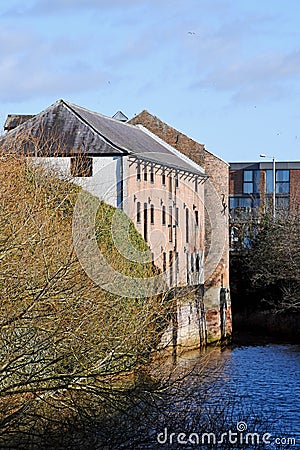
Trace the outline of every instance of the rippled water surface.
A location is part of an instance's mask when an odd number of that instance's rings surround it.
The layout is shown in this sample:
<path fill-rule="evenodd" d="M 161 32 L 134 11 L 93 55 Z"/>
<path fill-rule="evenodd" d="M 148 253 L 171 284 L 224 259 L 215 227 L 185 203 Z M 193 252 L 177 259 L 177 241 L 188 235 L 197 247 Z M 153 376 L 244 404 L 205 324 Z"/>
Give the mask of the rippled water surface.
<path fill-rule="evenodd" d="M 178 357 L 176 366 L 169 358 L 158 364 L 158 372 L 165 370 L 168 374 L 170 367 L 174 367 L 177 382 L 171 395 L 162 396 L 158 416 L 150 414 L 150 424 L 147 420 L 144 426 L 140 423 L 133 436 L 123 448 L 163 450 L 183 448 L 188 450 L 196 448 L 211 450 L 259 450 L 300 449 L 300 346 L 288 344 L 266 344 L 264 345 L 254 345 L 236 346 L 222 350 L 218 348 L 210 348 L 201 353 L 197 352 L 186 353 Z M 237 444 L 230 440 L 232 431 L 239 440 Z M 253 439 L 254 445 L 250 438 L 255 434 L 259 436 L 259 441 Z M 268 443 L 261 439 L 267 434 Z M 249 441 L 246 441 L 246 435 L 250 435 Z M 198 437 L 198 445 L 194 445 Z M 178 374 L 184 376 L 178 378 Z"/>
<path fill-rule="evenodd" d="M 300 449 L 300 345 L 278 345 L 270 344 L 261 346 L 243 346 L 228 350 L 219 355 L 219 359 L 224 363 L 218 380 L 213 388 L 213 395 L 210 401 L 212 404 L 220 403 L 229 396 L 234 405 L 234 413 L 238 420 L 243 420 L 247 423 L 250 417 L 260 417 L 264 419 L 265 432 L 270 432 L 274 435 L 281 437 L 293 437 L 297 440 L 295 448 Z"/>

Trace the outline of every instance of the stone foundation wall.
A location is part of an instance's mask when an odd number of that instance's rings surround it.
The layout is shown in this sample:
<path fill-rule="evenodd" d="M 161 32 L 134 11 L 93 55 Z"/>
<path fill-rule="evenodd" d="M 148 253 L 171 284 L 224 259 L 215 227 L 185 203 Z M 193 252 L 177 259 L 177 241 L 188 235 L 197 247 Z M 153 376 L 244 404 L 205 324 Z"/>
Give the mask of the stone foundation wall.
<path fill-rule="evenodd" d="M 229 339 L 232 333 L 231 308 L 229 294 L 228 290 L 224 289 L 223 293 L 219 291 L 214 293 L 219 299 L 219 303 L 217 307 L 211 307 L 205 304 L 202 295 L 198 292 L 202 290 L 198 288 L 182 297 L 172 300 L 174 303 L 174 310 L 168 328 L 162 336 L 161 347 L 172 349 L 184 349 L 188 350 L 206 346 L 207 344 L 215 343 Z"/>

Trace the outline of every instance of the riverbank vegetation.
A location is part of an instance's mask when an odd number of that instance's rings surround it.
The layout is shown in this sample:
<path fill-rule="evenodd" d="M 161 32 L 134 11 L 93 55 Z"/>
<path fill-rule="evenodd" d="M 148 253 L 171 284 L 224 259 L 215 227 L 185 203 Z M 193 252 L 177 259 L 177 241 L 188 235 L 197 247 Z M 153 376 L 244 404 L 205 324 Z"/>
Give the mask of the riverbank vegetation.
<path fill-rule="evenodd" d="M 246 221 L 239 224 L 239 243 L 231 254 L 230 262 L 231 276 L 231 291 L 233 302 L 233 311 L 237 324 L 244 326 L 247 322 L 251 329 L 256 328 L 262 331 L 269 331 L 275 334 L 287 335 L 298 339 L 299 335 L 298 325 L 300 310 L 300 224 L 298 212 L 294 209 L 289 214 L 277 213 L 276 217 L 265 214 L 250 218 Z"/>
<path fill-rule="evenodd" d="M 228 431 L 237 418 L 231 415 L 233 404 L 225 400 L 212 407 L 212 389 L 220 371 L 220 363 L 212 351 L 192 356 L 188 364 L 178 363 L 175 367 L 172 358 L 151 358 L 170 317 L 169 303 L 164 295 L 130 298 L 105 291 L 85 273 L 75 253 L 72 241 L 72 227 L 74 208 L 81 190 L 68 180 L 57 177 L 57 173 L 29 164 L 22 156 L 5 151 L 0 158 L 0 425 L 0 448 L 55 448 L 74 449 L 159 448 L 158 435 L 167 429 L 172 433 L 214 433 L 219 436 L 222 430 Z M 103 202 L 99 204 L 95 222 L 95 233 L 99 248 L 111 266 L 124 274 L 142 278 L 157 275 L 157 270 L 151 262 L 140 262 L 122 256 L 111 238 L 111 229 L 116 210 Z M 128 219 L 123 216 L 130 242 L 140 252 L 147 252 L 147 246 Z M 182 444 L 173 442 L 169 448 L 181 448 Z"/>
<path fill-rule="evenodd" d="M 152 350 L 156 348 L 168 317 L 168 307 L 163 295 L 144 298 L 129 298 L 107 292 L 89 278 L 83 270 L 72 245 L 72 216 L 80 190 L 77 186 L 40 167 L 31 165 L 21 156 L 14 153 L 8 154 L 7 150 L 0 157 L 0 442 L 1 448 L 34 448 L 54 437 L 58 433 L 62 437 L 72 429 L 72 436 L 76 440 L 77 431 L 84 434 L 84 428 L 89 421 L 103 416 L 109 421 L 117 411 L 126 411 L 131 404 L 154 395 L 161 388 L 153 382 L 145 383 L 145 372 Z M 132 261 L 120 255 L 109 234 L 116 209 L 101 201 L 96 217 L 95 227 L 98 244 L 103 255 L 107 255 L 112 265 L 124 274 L 142 278 L 157 275 L 157 270 L 151 262 Z M 125 216 L 130 242 L 138 252 L 147 252 L 149 248 Z"/>

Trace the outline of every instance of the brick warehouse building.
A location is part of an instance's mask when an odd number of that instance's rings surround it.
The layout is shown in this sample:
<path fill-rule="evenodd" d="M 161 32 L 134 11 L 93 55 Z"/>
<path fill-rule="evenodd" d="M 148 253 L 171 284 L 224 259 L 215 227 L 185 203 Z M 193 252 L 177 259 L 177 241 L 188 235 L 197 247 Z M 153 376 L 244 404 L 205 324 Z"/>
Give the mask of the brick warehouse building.
<path fill-rule="evenodd" d="M 206 219 L 205 236 L 206 257 L 204 265 L 205 280 L 204 289 L 204 301 L 206 309 L 206 319 L 216 335 L 222 327 L 222 300 L 224 292 L 227 298 L 226 303 L 229 298 L 229 258 L 228 209 L 229 164 L 206 149 L 204 145 L 192 139 L 145 110 L 128 121 L 129 123 L 142 125 L 201 166 L 209 178 L 204 184 L 204 192 Z M 227 329 L 231 329 L 231 311 L 229 301 L 226 313 L 227 319 Z"/>
<path fill-rule="evenodd" d="M 191 288 L 201 294 L 197 298 L 179 302 L 177 311 L 178 341 L 181 345 L 197 346 L 200 342 L 217 340 L 231 333 L 230 307 L 227 308 L 225 291 L 228 287 L 228 247 L 227 212 L 228 164 L 206 151 L 203 146 L 177 132 L 176 146 L 172 146 L 142 123 L 135 125 L 126 123 L 123 116 L 110 118 L 65 101 L 60 100 L 35 116 L 8 116 L 5 127 L 7 132 L 3 139 L 4 143 L 14 138 L 21 145 L 25 135 L 24 147 L 30 160 L 56 168 L 70 179 L 98 197 L 126 212 L 149 245 L 155 263 L 166 274 L 165 281 L 170 288 L 182 286 Z M 218 189 L 207 188 L 208 176 L 212 180 L 220 173 Z M 57 146 L 48 145 L 54 132 Z M 202 297 L 205 274 L 207 274 L 204 302 Z M 205 220 L 205 208 L 211 213 Z M 193 160 L 187 157 L 189 153 L 194 154 Z M 200 160 L 205 164 L 206 170 L 200 164 Z M 169 336 L 175 335 L 170 329 Z M 211 232 L 207 232 L 209 224 Z"/>

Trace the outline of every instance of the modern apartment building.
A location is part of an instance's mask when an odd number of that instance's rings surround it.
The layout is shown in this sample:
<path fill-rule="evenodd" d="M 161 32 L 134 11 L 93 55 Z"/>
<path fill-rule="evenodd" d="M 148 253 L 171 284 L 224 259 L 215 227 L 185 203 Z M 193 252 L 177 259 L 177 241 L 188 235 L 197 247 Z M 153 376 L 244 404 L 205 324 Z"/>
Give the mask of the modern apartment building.
<path fill-rule="evenodd" d="M 275 197 L 275 213 L 279 214 L 291 212 L 298 209 L 300 202 L 300 162 L 294 161 L 267 161 L 263 160 L 260 162 L 236 162 L 230 163 L 229 202 L 229 209 L 231 221 L 240 218 L 245 217 L 249 214 L 255 214 L 259 211 L 264 212 L 273 212 L 273 200 Z M 275 191 L 274 188 L 274 180 L 275 182 Z"/>

